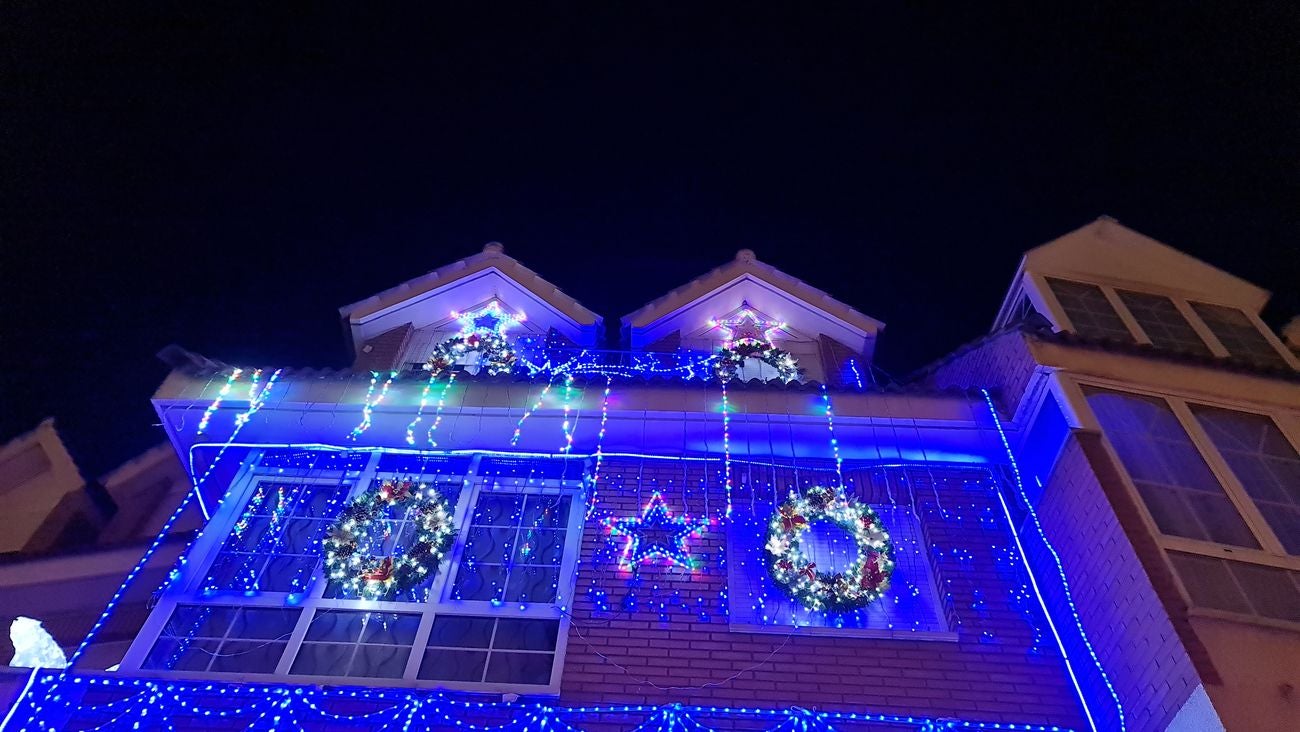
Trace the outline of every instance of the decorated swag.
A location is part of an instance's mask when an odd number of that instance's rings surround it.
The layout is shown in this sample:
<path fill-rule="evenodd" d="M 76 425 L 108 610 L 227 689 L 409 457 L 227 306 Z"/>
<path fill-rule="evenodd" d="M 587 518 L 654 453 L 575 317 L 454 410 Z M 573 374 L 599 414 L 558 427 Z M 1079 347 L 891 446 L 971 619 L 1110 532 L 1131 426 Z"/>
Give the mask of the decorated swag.
<path fill-rule="evenodd" d="M 773 367 L 782 381 L 788 382 L 798 378 L 800 370 L 795 359 L 789 352 L 766 343 L 746 341 L 725 346 L 719 352 L 714 366 L 715 374 L 720 381 L 729 381 L 735 377 L 747 359 L 754 358 Z"/>
<path fill-rule="evenodd" d="M 389 481 L 368 490 L 349 504 L 330 528 L 324 543 L 326 570 L 331 581 L 339 583 L 348 594 L 370 600 L 390 597 L 420 584 L 433 574 L 455 535 L 455 529 L 445 498 L 434 489 L 409 481 Z M 410 547 L 392 546 L 387 552 L 384 548 L 392 542 L 390 516 L 394 508 L 404 508 L 401 518 L 414 524 Z"/>
<path fill-rule="evenodd" d="M 490 330 L 482 329 L 470 333 L 452 336 L 436 346 L 423 369 L 437 375 L 470 354 L 479 354 L 479 367 L 490 375 L 507 374 L 511 372 L 517 358 L 504 336 Z"/>
<path fill-rule="evenodd" d="M 844 612 L 860 609 L 882 596 L 888 588 L 894 565 L 894 551 L 889 536 L 875 512 L 869 507 L 831 488 L 813 487 L 802 497 L 794 494 L 774 513 L 769 523 L 768 539 L 765 548 L 769 571 L 777 585 L 810 610 Z M 806 556 L 803 547 L 803 536 L 815 521 L 829 521 L 844 529 L 857 543 L 858 555 L 843 572 L 818 571 L 817 565 Z"/>

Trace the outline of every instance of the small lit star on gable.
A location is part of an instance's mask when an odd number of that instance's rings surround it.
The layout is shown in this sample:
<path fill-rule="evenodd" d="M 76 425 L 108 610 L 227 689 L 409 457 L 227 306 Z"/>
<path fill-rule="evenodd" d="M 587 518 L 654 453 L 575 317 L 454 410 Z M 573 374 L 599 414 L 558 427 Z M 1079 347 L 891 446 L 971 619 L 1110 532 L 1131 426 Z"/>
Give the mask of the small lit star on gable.
<path fill-rule="evenodd" d="M 463 334 L 478 332 L 490 333 L 499 335 L 504 333 L 507 329 L 527 320 L 523 312 L 516 315 L 506 312 L 497 300 L 493 300 L 481 308 L 463 313 L 454 311 L 451 316 L 459 322 Z"/>
<path fill-rule="evenodd" d="M 628 537 L 619 561 L 620 569 L 635 570 L 645 561 L 665 560 L 669 563 L 692 569 L 696 566 L 686 546 L 687 539 L 699 537 L 712 522 L 707 519 L 694 519 L 684 516 L 675 517 L 669 511 L 661 494 L 656 491 L 638 516 L 622 518 L 606 518 L 603 522 L 612 536 Z"/>
<path fill-rule="evenodd" d="M 775 332 L 786 327 L 787 323 L 762 319 L 747 302 L 742 302 L 741 310 L 733 317 L 725 319 L 711 319 L 708 325 L 720 328 L 726 342 L 724 347 L 729 348 L 736 344 L 743 344 L 747 343 L 772 345 L 772 339 Z"/>

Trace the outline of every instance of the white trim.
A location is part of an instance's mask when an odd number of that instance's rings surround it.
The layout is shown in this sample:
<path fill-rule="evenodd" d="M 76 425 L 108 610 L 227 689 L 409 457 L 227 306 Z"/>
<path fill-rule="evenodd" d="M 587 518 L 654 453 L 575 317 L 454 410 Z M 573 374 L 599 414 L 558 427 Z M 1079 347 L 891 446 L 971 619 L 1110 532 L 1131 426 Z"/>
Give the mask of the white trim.
<path fill-rule="evenodd" d="M 323 597 L 328 583 L 319 574 L 299 603 L 287 606 L 285 593 L 265 593 L 249 596 L 226 593 L 205 597 L 201 585 L 244 506 L 258 483 L 287 481 L 325 485 L 349 484 L 348 501 L 371 486 L 376 479 L 396 474 L 378 470 L 383 453 L 375 451 L 362 471 L 304 469 L 283 472 L 270 468 L 252 468 L 238 475 L 225 504 L 193 549 L 181 581 L 169 588 L 152 612 L 122 662 L 122 668 L 142 676 L 164 679 L 199 677 L 243 681 L 292 681 L 300 683 L 355 684 L 557 696 L 568 643 L 569 617 L 559 609 L 573 597 L 585 515 L 582 503 L 585 480 L 536 478 L 519 485 L 480 474 L 482 455 L 473 456 L 463 476 L 453 476 L 463 482 L 454 511 L 459 529 L 452 551 L 443 559 L 424 602 L 374 601 Z M 470 525 L 469 515 L 483 492 L 568 496 L 571 502 L 555 602 L 525 605 L 453 600 L 451 594 Z M 190 672 L 140 668 L 178 605 L 291 608 L 301 611 L 273 673 Z M 446 614 L 493 618 L 554 620 L 558 623 L 555 649 L 547 651 L 508 650 L 509 653 L 552 654 L 550 683 L 543 685 L 423 680 L 417 678 L 434 620 Z M 416 615 L 420 617 L 402 678 L 392 679 L 351 676 L 291 675 L 290 671 L 304 643 L 311 623 L 325 610 Z M 430 480 L 437 483 L 439 474 L 433 473 Z M 490 655 L 494 649 L 481 649 Z"/>

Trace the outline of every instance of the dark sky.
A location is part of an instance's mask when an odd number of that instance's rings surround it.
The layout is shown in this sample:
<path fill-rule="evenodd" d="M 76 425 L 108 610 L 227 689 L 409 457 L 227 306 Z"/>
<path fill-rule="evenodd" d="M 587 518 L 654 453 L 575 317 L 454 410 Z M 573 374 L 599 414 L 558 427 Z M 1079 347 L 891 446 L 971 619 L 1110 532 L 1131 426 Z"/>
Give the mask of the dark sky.
<path fill-rule="evenodd" d="M 1275 291 L 1266 319 L 1276 326 L 1300 310 L 1300 12 L 1295 4 L 1228 3 L 1198 10 L 1134 10 L 1129 3 L 1091 4 L 1072 11 L 995 10 L 976 2 L 926 11 L 895 11 L 859 3 L 811 12 L 691 3 L 536 4 L 480 16 L 382 17 L 361 3 L 341 12 L 252 15 L 192 2 L 143 8 L 8 2 L 0 13 L 0 307 L 0 440 L 56 415 L 92 477 L 162 438 L 147 399 L 166 371 L 153 354 L 171 342 L 235 363 L 341 366 L 347 363 L 336 308 L 502 240 L 510 253 L 611 321 L 730 258 L 742 247 L 889 324 L 878 353 L 885 370 L 903 374 L 988 329 L 1021 252 L 1105 214 Z"/>

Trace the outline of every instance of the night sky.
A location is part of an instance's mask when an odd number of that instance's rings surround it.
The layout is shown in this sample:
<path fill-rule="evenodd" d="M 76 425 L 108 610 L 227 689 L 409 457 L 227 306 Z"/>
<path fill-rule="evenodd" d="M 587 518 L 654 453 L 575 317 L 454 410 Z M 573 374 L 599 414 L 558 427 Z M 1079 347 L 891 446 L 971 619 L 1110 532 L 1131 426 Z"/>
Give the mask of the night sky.
<path fill-rule="evenodd" d="M 1274 291 L 1265 319 L 1277 327 L 1300 309 L 1300 11 L 1295 4 L 1223 3 L 1219 9 L 1139 11 L 1119 2 L 1035 16 L 969 3 L 923 13 L 854 6 L 813 12 L 681 3 L 538 4 L 476 17 L 381 18 L 362 4 L 341 13 L 250 15 L 188 2 L 143 9 L 7 3 L 0 13 L 0 354 L 0 439 L 8 439 L 53 414 L 90 478 L 163 438 L 147 399 L 166 372 L 154 353 L 171 342 L 232 363 L 340 367 L 348 364 L 336 308 L 478 251 L 490 240 L 611 321 L 733 257 L 741 247 L 888 324 L 877 355 L 884 370 L 900 376 L 987 330 L 1022 252 L 1105 214 Z"/>

